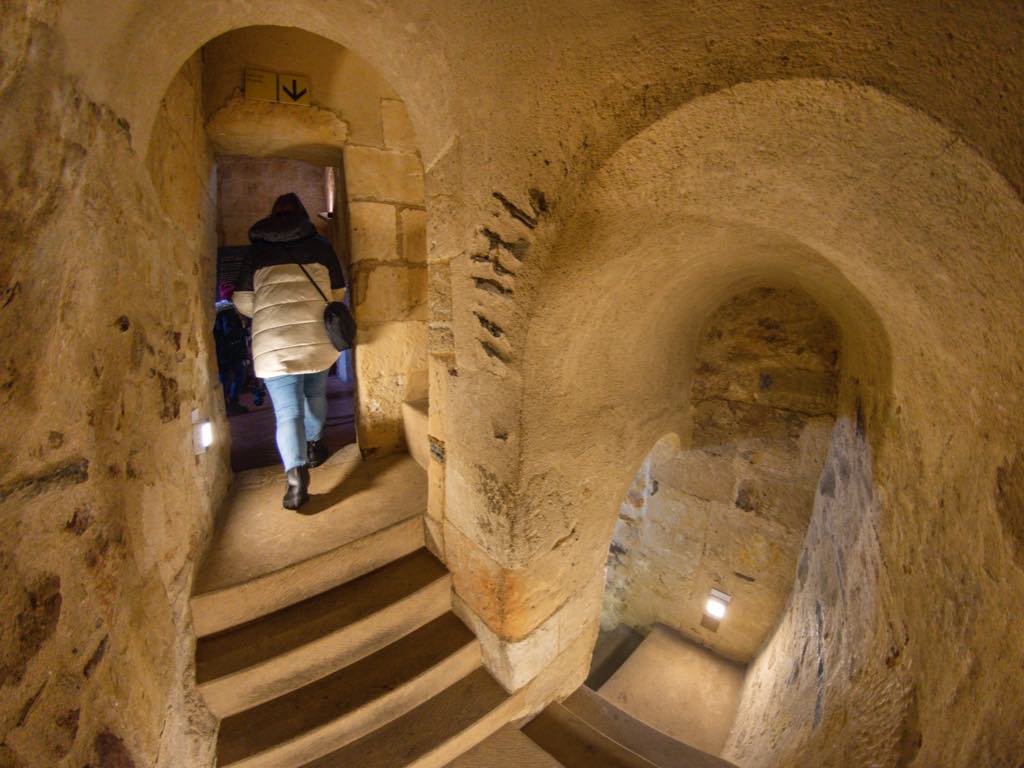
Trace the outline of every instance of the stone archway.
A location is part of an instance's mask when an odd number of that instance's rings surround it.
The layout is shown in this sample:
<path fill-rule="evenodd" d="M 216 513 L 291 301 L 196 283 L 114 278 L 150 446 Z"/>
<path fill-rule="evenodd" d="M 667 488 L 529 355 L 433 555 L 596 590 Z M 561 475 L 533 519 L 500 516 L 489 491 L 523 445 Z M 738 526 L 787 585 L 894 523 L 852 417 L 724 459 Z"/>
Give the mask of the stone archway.
<path fill-rule="evenodd" d="M 858 479 L 847 487 L 848 525 L 836 540 L 841 560 L 864 562 L 857 588 L 874 596 L 861 607 L 856 624 L 822 642 L 828 664 L 820 687 L 838 686 L 817 710 L 813 689 L 789 694 L 810 698 L 807 720 L 773 749 L 776 761 L 797 750 L 834 750 L 819 725 L 852 710 L 867 711 L 873 683 L 839 683 L 840 670 L 853 665 L 862 680 L 894 681 L 888 708 L 873 707 L 884 722 L 901 721 L 916 679 L 944 679 L 958 651 L 937 649 L 915 639 L 941 634 L 936 613 L 921 609 L 911 580 L 893 572 L 902 557 L 941 583 L 949 572 L 928 562 L 913 542 L 926 538 L 977 580 L 982 569 L 1009 573 L 1012 561 L 972 555 L 931 524 L 953 500 L 987 529 L 995 525 L 994 483 L 974 480 L 994 475 L 1019 438 L 996 404 L 1012 398 L 1019 372 L 997 351 L 1019 333 L 1013 265 L 1004 258 L 1024 227 L 1020 202 L 1002 177 L 928 118 L 866 87 L 820 80 L 750 83 L 696 100 L 627 143 L 594 178 L 544 265 L 532 264 L 532 318 L 523 356 L 523 412 L 513 473 L 484 483 L 469 456 L 449 468 L 448 548 L 478 546 L 492 553 L 486 595 L 480 577 L 456 572 L 457 590 L 520 680 L 544 667 L 554 651 L 540 640 L 571 617 L 599 613 L 591 582 L 603 562 L 618 501 L 652 441 L 665 432 L 688 433 L 684 414 L 695 331 L 711 307 L 745 287 L 769 280 L 803 289 L 839 324 L 845 357 L 839 385 L 839 419 L 828 461 Z M 841 615 L 828 609 L 843 591 L 824 570 L 841 567 L 825 556 L 801 618 L 829 633 Z M 512 520 L 512 540 L 497 546 L 483 524 L 499 512 Z M 982 617 L 980 604 L 964 634 L 981 650 L 986 631 L 1002 631 Z M 967 268 L 976 278 L 969 298 L 951 290 L 951 276 Z M 944 748 L 939 716 L 926 727 L 923 714 L 912 728 L 931 729 L 937 755 Z M 891 666 L 874 661 L 873 644 L 893 643 Z M 488 488 L 509 486 L 504 507 L 493 504 Z M 946 425 L 962 428 L 958 446 L 950 442 Z"/>
<path fill-rule="evenodd" d="M 204 124 L 212 156 L 282 157 L 335 169 L 343 201 L 332 226 L 344 267 L 350 278 L 351 305 L 360 331 L 356 354 L 356 433 L 363 455 L 381 455 L 404 448 L 410 442 L 419 461 L 426 466 L 427 445 L 426 218 L 422 166 L 414 132 L 403 103 L 364 62 L 335 44 L 301 30 L 270 27 L 237 30 L 210 42 L 202 62 L 193 57 L 172 84 L 169 94 L 187 93 L 189 85 L 209 79 L 213 83 L 202 87 L 203 104 L 187 106 L 188 115 L 213 109 Z M 288 61 L 288 55 L 277 50 L 309 49 L 315 53 L 302 60 L 311 70 L 315 99 L 309 108 L 245 98 L 238 86 L 247 61 L 262 54 L 264 61 Z M 165 98 L 150 151 L 157 156 L 163 153 L 164 135 L 181 135 Z M 361 90 L 354 99 L 345 89 L 358 87 L 362 76 Z M 173 209 L 173 189 L 163 196 Z M 150 169 L 159 173 L 159 158 L 153 159 Z M 330 83 L 331 76 L 342 79 L 342 84 Z M 180 218 L 188 218 L 187 212 L 173 211 Z M 371 98 L 379 90 L 378 104 Z"/>

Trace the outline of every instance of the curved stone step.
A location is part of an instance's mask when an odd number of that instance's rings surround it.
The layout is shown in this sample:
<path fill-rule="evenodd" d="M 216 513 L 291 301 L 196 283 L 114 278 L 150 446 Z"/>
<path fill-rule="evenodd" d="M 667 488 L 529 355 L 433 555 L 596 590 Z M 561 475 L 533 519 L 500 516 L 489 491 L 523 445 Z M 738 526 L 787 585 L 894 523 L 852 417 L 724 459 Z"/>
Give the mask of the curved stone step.
<path fill-rule="evenodd" d="M 221 723 L 217 750 L 218 766 L 236 768 L 291 768 L 324 755 L 405 714 L 475 670 L 480 664 L 480 648 L 476 638 L 454 614 L 447 613 L 371 655 L 326 677 L 269 702 L 227 718 Z"/>
<path fill-rule="evenodd" d="M 481 667 L 460 680 L 423 704 L 353 743 L 306 764 L 301 768 L 338 768 L 342 766 L 357 766 L 361 768 L 441 768 L 504 725 L 520 705 Z"/>
<path fill-rule="evenodd" d="M 637 720 L 605 699 L 599 694 L 584 686 L 580 688 L 562 703 L 563 707 L 584 721 L 594 729 L 661 768 L 736 768 L 733 764 L 677 740 Z"/>
<path fill-rule="evenodd" d="M 506 725 L 476 746 L 464 753 L 445 768 L 565 768 L 526 736 L 517 728 L 512 725 Z"/>
<path fill-rule="evenodd" d="M 198 688 L 212 712 L 221 719 L 292 691 L 371 654 L 449 611 L 451 579 L 444 566 L 423 548 L 359 578 L 244 625 L 198 640 L 196 652 L 196 675 Z"/>
<path fill-rule="evenodd" d="M 551 704 L 521 729 L 525 734 L 566 768 L 660 768 L 652 762 L 621 745 L 595 729 L 582 719 L 559 704 Z"/>
<path fill-rule="evenodd" d="M 326 464 L 311 471 L 311 501 L 300 514 L 281 509 L 282 477 L 278 468 L 268 468 L 239 473 L 215 537 L 198 574 L 190 603 L 197 638 L 207 636 L 271 613 L 351 580 L 424 546 L 423 517 L 426 504 L 426 474 L 409 455 L 398 455 L 363 462 L 354 446 L 336 453 Z"/>

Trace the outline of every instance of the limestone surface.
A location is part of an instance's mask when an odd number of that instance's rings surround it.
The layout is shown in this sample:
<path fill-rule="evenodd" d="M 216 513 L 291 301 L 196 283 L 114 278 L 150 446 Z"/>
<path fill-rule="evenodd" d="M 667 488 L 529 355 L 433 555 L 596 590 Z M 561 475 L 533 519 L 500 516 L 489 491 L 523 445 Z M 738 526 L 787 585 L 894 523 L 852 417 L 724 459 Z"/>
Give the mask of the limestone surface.
<path fill-rule="evenodd" d="M 1024 325 L 1024 11 L 1013 0 L 965 0 L 955 3 L 568 0 L 559 4 L 402 0 L 357 2 L 13 0 L 0 7 L 0 499 L 3 586 L 0 625 L 0 765 L 212 766 L 213 722 L 194 693 L 188 594 L 230 480 L 210 330 L 217 206 L 215 135 L 245 66 L 307 70 L 322 101 L 305 112 L 326 119 L 310 136 L 294 113 L 253 141 L 253 154 L 329 149 L 347 184 L 339 225 L 377 256 L 351 254 L 362 293 L 358 396 L 360 449 L 381 454 L 402 449 L 401 404 L 429 396 L 428 540 L 449 566 L 464 616 L 481 636 L 487 666 L 524 693 L 523 715 L 569 693 L 584 677 L 600 614 L 604 570 L 621 503 L 653 444 L 674 434 L 680 450 L 726 423 L 718 409 L 693 418 L 699 339 L 715 309 L 752 289 L 800 290 L 836 324 L 839 341 L 835 415 L 789 602 L 750 671 L 726 755 L 743 766 L 1018 766 L 1024 753 L 1023 603 Z M 379 233 L 349 231 L 349 204 L 389 205 Z M 216 441 L 207 453 L 194 453 L 193 417 L 212 420 Z M 804 381 L 777 374 L 778 391 L 803 392 Z"/>

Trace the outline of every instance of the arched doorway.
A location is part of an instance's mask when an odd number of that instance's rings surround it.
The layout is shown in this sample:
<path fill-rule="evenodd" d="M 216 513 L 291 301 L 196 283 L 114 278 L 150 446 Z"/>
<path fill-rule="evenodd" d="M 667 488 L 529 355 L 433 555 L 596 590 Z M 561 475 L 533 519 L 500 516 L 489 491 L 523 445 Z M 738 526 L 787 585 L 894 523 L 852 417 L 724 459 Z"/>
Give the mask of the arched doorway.
<path fill-rule="evenodd" d="M 696 347 L 686 443 L 681 447 L 676 437 L 660 439 L 644 461 L 619 510 L 608 559 L 597 659 L 613 654 L 611 646 L 631 637 L 625 628 L 649 637 L 617 670 L 607 667 L 587 683 L 623 710 L 686 743 L 713 754 L 723 752 L 740 702 L 746 666 L 756 659 L 782 617 L 792 591 L 836 414 L 840 360 L 838 327 L 802 290 L 761 287 L 742 291 L 714 310 L 703 326 Z M 661 680 L 655 687 L 647 677 L 656 671 Z"/>
<path fill-rule="evenodd" d="M 210 172 L 196 174 L 211 180 L 205 194 L 216 198 L 216 232 L 220 246 L 244 246 L 247 227 L 286 185 L 299 185 L 311 199 L 320 230 L 331 240 L 350 278 L 349 297 L 359 328 L 359 352 L 342 358 L 342 379 L 356 379 L 356 430 L 362 455 L 381 455 L 406 447 L 411 435 L 416 455 L 425 465 L 427 378 L 426 329 L 426 223 L 421 165 L 411 124 L 400 97 L 364 61 L 334 43 L 302 30 L 278 27 L 255 27 L 236 30 L 211 41 L 176 76 L 154 128 L 148 163 L 157 185 L 163 187 L 172 215 L 188 220 L 196 215 L 173 209 L 182 196 L 179 174 L 169 174 L 163 164 L 181 134 L 195 135 L 200 147 L 199 164 L 217 162 L 215 186 Z M 292 105 L 245 93 L 245 74 L 260 60 L 265 71 L 303 69 L 313 96 L 309 105 Z M 168 98 L 192 101 L 169 108 Z M 205 126 L 206 141 L 199 133 L 196 121 Z M 340 440 L 352 432 L 340 430 Z M 209 229 L 208 215 L 200 218 Z"/>

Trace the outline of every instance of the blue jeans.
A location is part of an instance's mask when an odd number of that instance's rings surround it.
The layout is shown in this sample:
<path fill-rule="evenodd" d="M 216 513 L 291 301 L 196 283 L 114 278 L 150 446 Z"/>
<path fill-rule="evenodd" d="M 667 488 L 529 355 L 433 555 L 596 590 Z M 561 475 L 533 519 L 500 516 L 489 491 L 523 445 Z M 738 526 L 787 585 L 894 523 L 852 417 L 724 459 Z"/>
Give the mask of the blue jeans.
<path fill-rule="evenodd" d="M 288 375 L 266 378 L 264 382 L 271 398 L 276 418 L 276 444 L 286 471 L 308 463 L 306 441 L 319 440 L 324 427 L 327 411 L 326 392 L 328 369 L 317 373 Z"/>

